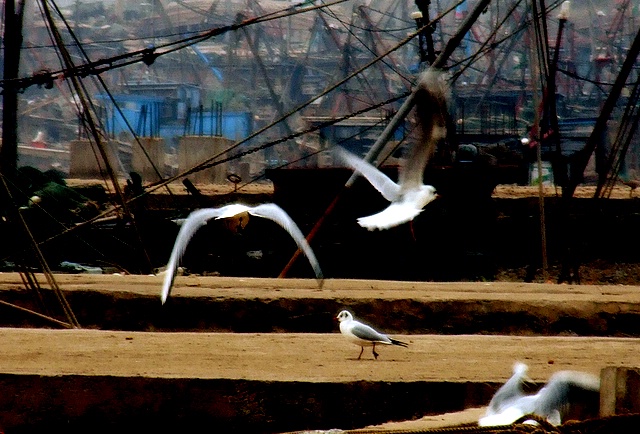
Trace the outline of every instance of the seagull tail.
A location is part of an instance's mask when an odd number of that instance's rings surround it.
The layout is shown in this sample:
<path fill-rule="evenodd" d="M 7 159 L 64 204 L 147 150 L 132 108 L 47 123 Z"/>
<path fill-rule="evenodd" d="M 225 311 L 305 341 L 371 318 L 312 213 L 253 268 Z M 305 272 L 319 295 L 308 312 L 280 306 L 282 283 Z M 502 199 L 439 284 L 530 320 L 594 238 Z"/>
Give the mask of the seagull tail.
<path fill-rule="evenodd" d="M 438 141 L 445 138 L 447 134 L 447 126 L 448 114 L 449 88 L 446 83 L 442 78 L 443 74 L 440 70 L 429 68 L 421 75 L 415 95 L 416 107 L 416 113 L 421 135 L 421 142 L 428 143 L 431 148 L 434 148 Z"/>
<path fill-rule="evenodd" d="M 394 345 L 396 345 L 404 347 L 408 347 L 408 343 L 403 342 L 395 339 L 390 338 L 391 343 Z"/>

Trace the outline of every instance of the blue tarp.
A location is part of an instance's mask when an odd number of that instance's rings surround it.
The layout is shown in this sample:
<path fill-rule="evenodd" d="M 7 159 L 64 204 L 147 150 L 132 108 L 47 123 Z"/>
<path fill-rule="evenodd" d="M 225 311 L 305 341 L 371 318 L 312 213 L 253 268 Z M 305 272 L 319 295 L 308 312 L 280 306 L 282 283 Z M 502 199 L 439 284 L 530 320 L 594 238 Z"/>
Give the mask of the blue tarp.
<path fill-rule="evenodd" d="M 126 95 L 115 95 L 114 99 L 120 108 L 119 112 L 113 105 L 111 99 L 103 95 L 99 95 L 95 98 L 101 100 L 105 109 L 101 119 L 108 134 L 115 137 L 124 132 L 130 132 L 129 125 L 136 134 L 143 136 L 151 136 L 164 138 L 168 142 L 173 142 L 175 138 L 185 135 L 203 135 L 207 136 L 218 135 L 235 141 L 243 139 L 250 135 L 253 130 L 253 118 L 250 112 L 202 111 L 194 110 L 188 115 L 188 119 L 162 119 L 163 104 L 175 104 L 175 101 L 167 101 L 167 98 L 128 94 Z"/>

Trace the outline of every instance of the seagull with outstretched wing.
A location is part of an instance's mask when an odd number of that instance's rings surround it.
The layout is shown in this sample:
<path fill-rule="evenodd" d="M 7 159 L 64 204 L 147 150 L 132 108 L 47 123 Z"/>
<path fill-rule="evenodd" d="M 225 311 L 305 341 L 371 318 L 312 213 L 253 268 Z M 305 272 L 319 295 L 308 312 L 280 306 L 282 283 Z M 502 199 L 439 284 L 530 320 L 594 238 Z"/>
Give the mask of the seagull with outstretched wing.
<path fill-rule="evenodd" d="M 519 362 L 515 362 L 513 369 L 513 374 L 498 390 L 493 396 L 488 406 L 487 414 L 498 414 L 507 406 L 524 395 L 523 386 L 524 382 L 528 380 L 527 374 L 528 368 L 526 364 Z"/>
<path fill-rule="evenodd" d="M 419 137 L 410 150 L 409 154 L 400 169 L 398 183 L 394 182 L 385 174 L 372 164 L 340 147 L 334 148 L 337 157 L 345 164 L 366 178 L 391 204 L 379 213 L 364 217 L 358 218 L 358 223 L 369 230 L 386 229 L 411 221 L 420 213 L 427 204 L 437 198 L 436 187 L 424 184 L 423 177 L 425 168 L 438 143 L 446 137 L 448 109 L 448 88 L 437 70 L 428 69 L 421 77 L 414 97 Z"/>
<path fill-rule="evenodd" d="M 161 295 L 163 305 L 169 296 L 173 285 L 177 269 L 189 243 L 195 233 L 211 219 L 221 219 L 235 217 L 248 214 L 258 217 L 266 218 L 275 222 L 285 229 L 295 241 L 298 247 L 307 257 L 314 271 L 320 286 L 323 282 L 323 275 L 315 255 L 298 226 L 284 210 L 274 203 L 266 203 L 251 207 L 241 204 L 232 204 L 217 208 L 207 208 L 194 211 L 183 221 L 172 250 L 166 269 Z"/>
<path fill-rule="evenodd" d="M 527 366 L 522 363 L 516 363 L 512 377 L 500 388 L 492 398 L 485 414 L 478 422 L 480 426 L 492 426 L 509 425 L 525 415 L 536 415 L 546 420 L 553 425 L 560 425 L 562 421 L 562 414 L 570 404 L 569 393 L 572 388 L 588 391 L 597 392 L 600 388 L 600 381 L 599 377 L 588 373 L 576 371 L 560 371 L 553 374 L 549 380 L 537 393 L 528 395 L 524 393 L 522 386 L 526 379 Z"/>

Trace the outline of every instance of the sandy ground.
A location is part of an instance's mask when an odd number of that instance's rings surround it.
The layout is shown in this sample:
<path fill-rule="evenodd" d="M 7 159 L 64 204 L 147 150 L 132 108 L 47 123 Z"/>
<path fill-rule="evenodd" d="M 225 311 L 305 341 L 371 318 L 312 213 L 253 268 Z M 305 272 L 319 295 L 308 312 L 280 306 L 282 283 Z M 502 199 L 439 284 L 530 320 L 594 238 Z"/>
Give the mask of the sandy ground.
<path fill-rule="evenodd" d="M 637 339 L 605 338 L 404 335 L 396 337 L 409 343 L 409 348 L 393 347 L 380 348 L 378 361 L 367 351 L 361 360 L 356 359 L 359 349 L 338 334 L 137 333 L 89 330 L 62 330 L 2 329 L 0 333 L 3 350 L 0 354 L 0 366 L 3 373 L 51 376 L 64 375 L 96 375 L 180 378 L 220 378 L 268 381 L 336 382 L 368 380 L 396 382 L 439 381 L 503 382 L 509 377 L 513 360 L 521 360 L 530 365 L 530 376 L 534 381 L 543 382 L 554 372 L 565 369 L 582 370 L 598 375 L 604 366 L 637 366 L 640 343 Z M 476 422 L 486 409 L 479 407 L 455 413 L 427 416 L 417 420 L 386 423 L 369 429 L 381 430 L 415 430 L 454 426 Z"/>
<path fill-rule="evenodd" d="M 376 361 L 368 350 L 360 361 L 356 359 L 359 349 L 338 334 L 137 333 L 89 330 L 63 330 L 1 329 L 0 334 L 3 350 L 0 354 L 0 366 L 3 373 L 51 376 L 64 375 L 97 375 L 181 378 L 213 378 L 312 382 L 387 381 L 391 382 L 440 381 L 503 382 L 509 377 L 513 360 L 521 360 L 530 365 L 530 376 L 534 381 L 543 382 L 554 372 L 565 369 L 581 370 L 598 375 L 604 366 L 637 366 L 640 343 L 637 339 L 605 338 L 470 336 L 407 335 L 396 337 L 410 343 L 409 348 L 383 347 Z M 476 422 L 486 409 L 481 407 L 450 414 L 427 416 L 417 420 L 387 423 L 373 428 L 383 431 L 388 430 L 430 429 Z"/>
<path fill-rule="evenodd" d="M 509 198 L 538 197 L 540 194 L 540 188 L 537 186 L 500 185 L 494 189 L 492 197 L 497 198 Z M 640 192 L 636 187 L 632 188 L 626 185 L 619 183 L 610 190 L 609 199 L 627 199 L 640 197 Z M 596 186 L 588 186 L 584 185 L 576 188 L 574 197 L 583 199 L 588 198 L 593 198 L 596 191 Z M 545 197 L 561 196 L 561 188 L 553 186 L 543 186 L 542 193 Z"/>
<path fill-rule="evenodd" d="M 49 375 L 71 374 L 88 375 L 143 376 L 170 378 L 214 378 L 277 381 L 342 382 L 351 381 L 454 381 L 491 382 L 502 381 L 510 376 L 513 362 L 520 359 L 530 364 L 530 377 L 536 381 L 546 380 L 555 371 L 565 369 L 588 371 L 598 375 L 604 366 L 634 366 L 638 361 L 640 340 L 627 338 L 517 337 L 469 335 L 453 336 L 423 335 L 402 335 L 394 337 L 409 343 L 409 347 L 386 346 L 378 349 L 380 356 L 376 361 L 368 348 L 360 360 L 356 360 L 361 348 L 348 342 L 339 334 L 298 334 L 158 333 L 85 330 L 0 329 L 3 350 L 0 354 L 0 364 L 3 373 Z"/>
<path fill-rule="evenodd" d="M 564 369 L 583 370 L 597 375 L 606 366 L 640 366 L 640 340 L 629 338 L 459 335 L 455 336 L 406 334 L 393 336 L 409 343 L 409 348 L 385 347 L 379 349 L 380 357 L 374 360 L 369 349 L 358 361 L 359 347 L 348 342 L 340 335 L 336 323 L 336 332 L 329 334 L 292 334 L 170 333 L 128 332 L 104 330 L 0 329 L 0 373 L 53 376 L 69 374 L 87 375 L 140 376 L 171 378 L 214 378 L 277 381 L 343 382 L 360 380 L 399 382 L 424 381 L 444 381 L 503 382 L 510 376 L 514 361 L 524 361 L 530 366 L 530 379 L 543 382 L 554 372 Z M 576 303 L 576 309 L 588 305 L 590 301 L 640 303 L 640 287 L 620 286 L 527 285 L 519 282 L 414 284 L 405 282 L 326 281 L 324 288 L 319 290 L 313 280 L 279 279 L 218 279 L 215 284 L 197 276 L 184 276 L 177 279 L 174 294 L 201 294 L 203 289 L 216 292 L 210 296 L 255 298 L 266 297 L 311 297 L 416 298 L 416 287 L 422 288 L 421 297 L 433 300 L 499 300 L 519 302 Z M 85 289 L 109 285 L 110 290 L 148 295 L 158 293 L 161 277 L 70 275 L 58 277 L 58 282 L 64 290 Z M 426 417 L 421 420 L 386 424 L 378 429 L 429 429 L 476 421 L 484 409 L 470 409 L 459 413 Z M 500 186 L 494 190 L 493 198 L 536 197 L 539 193 L 538 187 Z M 640 193 L 625 186 L 616 186 L 610 197 L 614 199 L 637 198 Z M 272 184 L 265 183 L 243 187 L 241 191 L 258 194 L 272 193 Z M 199 186 L 203 194 L 225 194 L 233 191 L 233 186 Z M 21 283 L 16 276 L 0 275 L 0 289 Z M 578 187 L 575 197 L 593 198 L 595 187 Z M 181 183 L 170 186 L 173 194 L 187 194 Z M 545 186 L 544 195 L 548 197 L 559 195 L 561 191 Z M 70 181 L 70 185 L 85 184 L 80 181 Z"/>
<path fill-rule="evenodd" d="M 410 343 L 408 348 L 385 346 L 379 349 L 381 357 L 374 361 L 369 349 L 358 362 L 359 347 L 350 343 L 340 335 L 337 321 L 334 333 L 168 333 L 78 329 L 70 330 L 0 328 L 0 368 L 1 372 L 53 375 L 71 372 L 86 375 L 144 375 L 164 377 L 241 378 L 286 381 L 342 381 L 365 380 L 388 381 L 501 381 L 509 377 L 514 360 L 522 360 L 531 365 L 530 377 L 534 380 L 543 380 L 558 369 L 577 369 L 597 373 L 606 366 L 629 366 L 639 363 L 640 340 L 632 338 L 453 335 L 423 335 L 407 333 L 395 337 Z M 327 298 L 346 301 L 357 300 L 471 301 L 481 303 L 494 300 L 554 308 L 567 305 L 593 313 L 595 308 L 632 313 L 640 303 L 640 287 L 633 286 L 530 284 L 519 282 L 413 282 L 328 279 L 320 289 L 314 279 L 203 277 L 193 276 L 177 276 L 171 297 L 207 297 L 254 300 Z M 140 276 L 64 274 L 55 276 L 57 284 L 65 291 L 106 291 L 127 293 L 123 299 L 137 295 L 159 297 L 162 276 Z M 15 273 L 0 273 L 0 292 L 21 287 L 20 276 Z M 385 324 L 371 324 L 383 331 Z"/>
<path fill-rule="evenodd" d="M 263 181 L 235 186 L 231 183 L 221 184 L 195 184 L 196 188 L 204 195 L 222 195 L 231 193 L 235 191 L 247 194 L 272 194 L 274 190 L 273 185 L 270 181 Z M 492 198 L 512 198 L 535 197 L 540 196 L 540 188 L 536 186 L 504 185 L 500 184 L 493 190 Z M 630 187 L 619 182 L 611 191 L 609 198 L 614 199 L 627 199 L 640 197 L 640 189 Z M 151 192 L 159 194 L 166 194 L 168 188 L 173 195 L 189 194 L 182 182 L 174 182 L 165 187 L 153 187 Z M 576 188 L 574 198 L 590 198 L 594 197 L 596 186 L 582 185 Z M 103 183 L 109 189 L 109 184 L 98 180 L 76 179 L 68 179 L 66 183 L 70 186 L 83 186 Z M 553 186 L 543 186 L 542 193 L 545 197 L 561 196 L 561 188 Z M 123 190 L 127 181 L 123 179 L 120 186 Z"/>
<path fill-rule="evenodd" d="M 370 350 L 366 350 L 361 360 L 356 359 L 360 349 L 339 335 L 337 325 L 335 333 L 320 334 L 306 333 L 165 333 L 98 330 L 0 329 L 0 373 L 52 376 L 66 374 L 158 377 L 169 378 L 215 378 L 271 381 L 342 382 L 366 380 L 395 382 L 442 381 L 502 382 L 510 376 L 514 361 L 525 361 L 530 367 L 530 378 L 535 381 L 545 381 L 556 371 L 566 369 L 586 371 L 597 375 L 606 366 L 634 367 L 639 365 L 640 340 L 631 338 L 458 335 L 453 336 L 404 334 L 393 336 L 410 344 L 408 348 L 389 346 L 379 348 L 380 358 L 374 361 Z M 473 300 L 499 299 L 516 301 L 545 300 L 550 303 L 583 302 L 591 300 L 629 302 L 640 301 L 640 288 L 627 286 L 590 286 L 508 283 L 428 283 L 327 280 L 322 290 L 310 279 L 246 279 L 186 277 L 177 278 L 174 296 L 186 296 L 207 290 L 215 297 L 308 297 L 310 293 L 320 297 L 406 298 L 419 296 L 442 300 L 468 299 Z M 140 294 L 158 293 L 160 276 L 60 275 L 57 282 L 66 290 L 107 286 L 114 291 L 127 291 Z M 483 409 L 470 409 L 460 413 L 429 417 L 400 424 L 387 424 L 383 428 L 424 429 L 475 421 Z M 15 274 L 2 274 L 0 278 L 0 289 L 15 285 L 20 280 Z"/>

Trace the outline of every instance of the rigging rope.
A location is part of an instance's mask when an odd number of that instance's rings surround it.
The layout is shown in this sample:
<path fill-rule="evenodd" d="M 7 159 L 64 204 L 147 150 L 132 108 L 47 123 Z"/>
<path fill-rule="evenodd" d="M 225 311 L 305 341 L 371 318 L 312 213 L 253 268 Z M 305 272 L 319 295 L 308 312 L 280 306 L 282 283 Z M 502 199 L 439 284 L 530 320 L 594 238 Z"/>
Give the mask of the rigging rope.
<path fill-rule="evenodd" d="M 263 15 L 246 19 L 240 22 L 208 30 L 186 38 L 152 47 L 138 50 L 119 55 L 101 59 L 83 64 L 52 71 L 41 71 L 26 77 L 9 80 L 0 80 L 0 87 L 11 85 L 22 90 L 34 85 L 44 85 L 58 79 L 77 77 L 83 78 L 90 75 L 98 75 L 107 71 L 142 62 L 146 64 L 152 63 L 160 56 L 175 52 L 212 38 L 247 26 L 270 21 L 324 8 L 341 3 L 348 0 L 336 0 L 332 2 L 298 9 L 290 7 Z M 61 49 L 64 45 L 61 40 L 57 44 Z M 158 51 L 165 48 L 167 51 Z"/>

